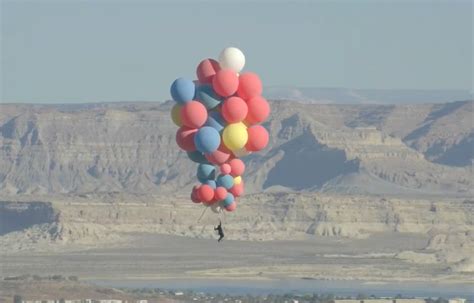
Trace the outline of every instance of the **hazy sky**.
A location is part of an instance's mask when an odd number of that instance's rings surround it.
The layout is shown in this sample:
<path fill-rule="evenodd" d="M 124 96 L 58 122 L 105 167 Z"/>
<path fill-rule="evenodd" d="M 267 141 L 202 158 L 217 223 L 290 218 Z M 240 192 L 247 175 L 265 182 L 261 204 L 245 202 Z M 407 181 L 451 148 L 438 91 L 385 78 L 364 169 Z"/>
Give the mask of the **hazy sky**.
<path fill-rule="evenodd" d="M 1 1 L 2 49 L 1 55 L 2 87 L 1 102 L 86 102 L 109 101 L 160 100 L 169 98 L 169 84 L 179 76 L 195 78 L 195 67 L 204 57 L 217 57 L 221 49 L 227 46 L 237 46 L 243 50 L 247 58 L 246 70 L 252 70 L 260 74 L 265 85 L 371 88 L 460 89 L 472 90 L 473 50 L 472 21 L 472 1 L 464 1 L 266 1 L 117 1 L 105 0 L 99 1 Z"/>

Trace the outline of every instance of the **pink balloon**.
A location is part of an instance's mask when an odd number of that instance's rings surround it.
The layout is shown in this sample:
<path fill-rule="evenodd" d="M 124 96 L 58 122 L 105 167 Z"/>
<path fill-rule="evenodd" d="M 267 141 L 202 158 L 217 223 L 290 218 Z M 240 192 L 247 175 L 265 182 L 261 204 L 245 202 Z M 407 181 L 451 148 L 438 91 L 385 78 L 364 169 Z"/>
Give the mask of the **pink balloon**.
<path fill-rule="evenodd" d="M 248 151 L 259 151 L 263 149 L 268 145 L 269 139 L 269 134 L 268 132 L 263 126 L 259 125 L 255 125 L 253 126 L 252 126 L 247 129 L 248 133 L 248 140 L 245 147 Z"/>
<path fill-rule="evenodd" d="M 216 60 L 208 58 L 201 61 L 198 66 L 196 72 L 198 78 L 200 83 L 212 83 L 212 80 L 215 74 L 220 70 L 220 66 L 218 62 Z"/>
<path fill-rule="evenodd" d="M 223 147 L 223 146 L 222 142 L 221 144 L 217 150 L 209 154 L 205 154 L 206 159 L 213 164 L 218 165 L 222 164 L 228 161 L 230 158 L 232 152 Z"/>
<path fill-rule="evenodd" d="M 229 123 L 237 123 L 243 121 L 246 117 L 248 112 L 248 108 L 246 102 L 242 98 L 236 97 L 230 97 L 223 102 L 222 107 L 222 115 L 225 120 Z"/>
<path fill-rule="evenodd" d="M 236 184 L 228 191 L 230 192 L 235 196 L 233 197 L 238 197 L 242 195 L 243 195 L 244 191 L 244 183 L 242 180 L 240 184 Z"/>
<path fill-rule="evenodd" d="M 221 143 L 221 144 L 217 150 L 212 153 L 208 154 L 205 155 L 206 159 L 213 164 L 217 165 L 221 165 L 227 161 L 231 158 L 232 152 L 225 147 L 223 143 Z"/>
<path fill-rule="evenodd" d="M 214 196 L 214 189 L 210 186 L 206 184 L 203 184 L 197 189 L 198 195 L 203 202 L 203 203 L 207 204 L 213 200 Z"/>
<path fill-rule="evenodd" d="M 247 101 L 248 111 L 247 116 L 245 119 L 245 121 L 247 125 L 251 125 L 263 122 L 267 119 L 270 113 L 270 107 L 267 101 L 267 100 L 260 96 L 255 96 Z"/>
<path fill-rule="evenodd" d="M 233 95 L 237 90 L 239 84 L 239 80 L 236 72 L 230 69 L 224 69 L 217 72 L 214 76 L 212 80 L 212 85 L 215 92 L 219 95 L 223 97 L 227 97 Z"/>
<path fill-rule="evenodd" d="M 237 206 L 237 204 L 235 201 L 233 202 L 225 208 L 227 211 L 231 212 L 235 210 Z"/>
<path fill-rule="evenodd" d="M 191 101 L 184 105 L 181 109 L 181 120 L 184 125 L 190 128 L 199 128 L 204 125 L 208 117 L 207 110 L 203 104 L 197 101 Z"/>
<path fill-rule="evenodd" d="M 176 141 L 179 147 L 184 150 L 187 151 L 195 151 L 196 149 L 194 141 L 194 137 L 197 131 L 197 129 L 191 128 L 185 127 L 187 126 L 182 126 L 177 130 L 176 137 Z"/>
<path fill-rule="evenodd" d="M 233 177 L 242 176 L 245 170 L 245 165 L 242 160 L 236 158 L 229 161 L 229 165 L 231 166 L 231 173 L 230 173 Z"/>
<path fill-rule="evenodd" d="M 239 76 L 239 86 L 237 92 L 238 96 L 246 100 L 248 100 L 253 97 L 258 96 L 262 94 L 262 83 L 260 79 L 257 74 L 251 72 L 247 72 L 242 74 Z"/>
<path fill-rule="evenodd" d="M 216 201 L 221 201 L 225 199 L 227 195 L 228 192 L 227 192 L 226 188 L 222 187 L 217 187 L 215 190 L 215 197 Z"/>
<path fill-rule="evenodd" d="M 231 166 L 229 164 L 225 163 L 221 165 L 220 168 L 221 173 L 225 175 L 228 174 L 230 174 L 231 170 Z"/>

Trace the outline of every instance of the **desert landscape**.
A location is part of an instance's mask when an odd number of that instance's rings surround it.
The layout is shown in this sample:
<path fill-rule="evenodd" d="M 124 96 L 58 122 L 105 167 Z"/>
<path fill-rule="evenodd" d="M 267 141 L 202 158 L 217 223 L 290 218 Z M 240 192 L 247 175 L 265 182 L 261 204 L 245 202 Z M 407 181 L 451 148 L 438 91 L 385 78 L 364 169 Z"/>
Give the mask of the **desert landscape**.
<path fill-rule="evenodd" d="M 275 100 L 267 127 L 271 134 L 271 142 L 264 152 L 246 158 L 246 195 L 239 200 L 238 211 L 219 215 L 189 201 L 189 191 L 194 184 L 194 163 L 185 160 L 185 153 L 176 151 L 174 139 L 175 131 L 169 122 L 170 103 L 124 103 L 65 105 L 0 104 L 0 236 L 1 256 L 0 274 L 4 277 L 26 274 L 51 274 L 76 275 L 88 281 L 158 281 L 165 279 L 211 279 L 260 280 L 299 279 L 380 282 L 419 281 L 463 286 L 474 283 L 474 210 L 472 169 L 474 131 L 472 125 L 473 101 L 461 101 L 438 104 L 394 105 L 326 105 L 286 100 Z M 213 228 L 221 219 L 227 235 L 223 243 L 217 245 Z"/>

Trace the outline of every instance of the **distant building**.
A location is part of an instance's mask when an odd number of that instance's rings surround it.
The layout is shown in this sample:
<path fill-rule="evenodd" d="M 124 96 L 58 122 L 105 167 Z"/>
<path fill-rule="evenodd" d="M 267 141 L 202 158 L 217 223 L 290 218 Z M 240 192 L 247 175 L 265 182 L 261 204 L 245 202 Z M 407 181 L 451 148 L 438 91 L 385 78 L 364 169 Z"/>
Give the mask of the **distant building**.
<path fill-rule="evenodd" d="M 177 296 L 182 296 L 185 294 L 183 292 L 179 291 L 178 292 L 174 292 L 174 295 Z"/>
<path fill-rule="evenodd" d="M 426 303 L 426 299 L 364 299 L 360 300 L 356 299 L 342 300 L 337 300 L 337 299 L 333 301 L 336 303 Z M 455 303 L 465 303 L 463 302 L 452 302 Z"/>
<path fill-rule="evenodd" d="M 104 299 L 100 300 L 92 299 L 66 299 L 65 298 L 64 303 L 127 303 L 126 301 L 115 299 Z M 61 300 L 22 300 L 22 303 L 60 303 L 63 301 Z M 136 303 L 148 303 L 148 301 L 146 300 L 137 300 Z"/>
<path fill-rule="evenodd" d="M 466 299 L 462 298 L 451 298 L 453 299 L 449 299 L 449 303 L 465 303 Z"/>

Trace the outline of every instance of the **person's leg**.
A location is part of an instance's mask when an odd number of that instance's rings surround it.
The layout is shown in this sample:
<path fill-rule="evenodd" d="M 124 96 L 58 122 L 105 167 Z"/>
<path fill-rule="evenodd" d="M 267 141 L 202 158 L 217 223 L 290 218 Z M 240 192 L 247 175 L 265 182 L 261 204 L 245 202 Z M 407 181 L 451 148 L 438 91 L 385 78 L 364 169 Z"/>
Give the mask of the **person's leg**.
<path fill-rule="evenodd" d="M 221 234 L 218 240 L 219 243 L 224 237 L 224 236 L 225 235 Z"/>

